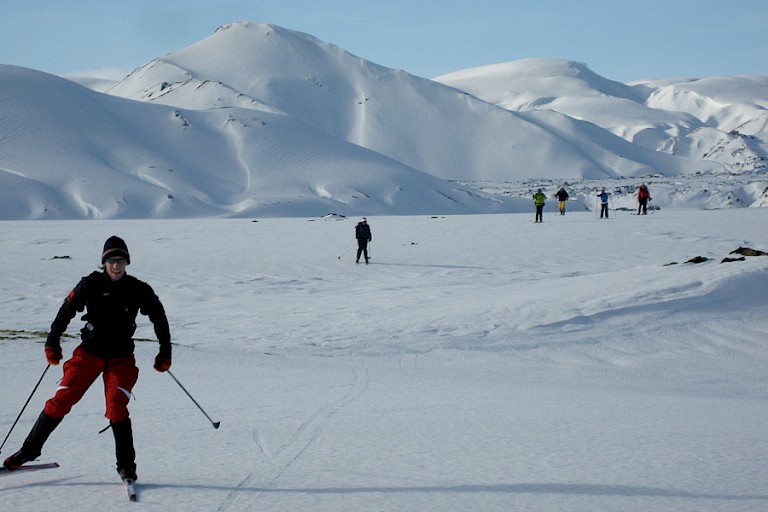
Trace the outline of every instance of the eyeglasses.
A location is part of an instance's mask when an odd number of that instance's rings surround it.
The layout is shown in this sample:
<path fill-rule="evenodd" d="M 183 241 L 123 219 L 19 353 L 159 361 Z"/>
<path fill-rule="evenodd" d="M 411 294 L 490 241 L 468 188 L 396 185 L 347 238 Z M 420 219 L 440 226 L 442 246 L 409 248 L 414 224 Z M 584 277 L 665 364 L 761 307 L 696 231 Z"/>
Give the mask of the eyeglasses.
<path fill-rule="evenodd" d="M 125 258 L 119 257 L 121 258 L 109 258 L 104 261 L 112 265 L 123 265 L 127 264 L 127 259 Z"/>

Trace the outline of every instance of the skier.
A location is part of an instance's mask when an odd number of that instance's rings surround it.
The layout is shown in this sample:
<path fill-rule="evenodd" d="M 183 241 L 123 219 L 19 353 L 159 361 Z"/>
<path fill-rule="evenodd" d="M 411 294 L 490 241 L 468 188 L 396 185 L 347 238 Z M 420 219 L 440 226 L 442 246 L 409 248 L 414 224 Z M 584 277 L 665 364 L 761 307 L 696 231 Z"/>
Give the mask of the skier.
<path fill-rule="evenodd" d="M 535 223 L 543 222 L 543 208 L 545 204 L 546 197 L 543 193 L 541 189 L 538 189 L 536 193 L 531 197 L 533 198 L 536 210 L 535 219 Z"/>
<path fill-rule="evenodd" d="M 365 263 L 368 264 L 369 262 L 368 250 L 367 249 L 368 243 L 372 241 L 372 237 L 370 228 L 365 217 L 364 216 L 356 226 L 355 230 L 358 247 L 356 259 L 356 263 L 359 263 L 361 254 L 364 254 Z"/>
<path fill-rule="evenodd" d="M 559 209 L 561 215 L 565 215 L 566 207 L 566 203 L 569 197 L 569 195 L 565 189 L 562 186 L 559 191 L 555 194 L 559 202 Z"/>
<path fill-rule="evenodd" d="M 641 183 L 637 190 L 638 206 L 638 210 L 637 215 L 641 215 L 641 209 L 643 215 L 647 215 L 647 205 L 649 200 L 651 200 L 650 194 L 648 188 L 645 183 Z"/>
<path fill-rule="evenodd" d="M 606 190 L 603 186 L 600 193 L 596 195 L 600 201 L 600 218 L 602 219 L 604 215 L 607 220 L 609 216 L 608 211 L 608 205 L 609 201 L 610 193 L 606 192 Z"/>
<path fill-rule="evenodd" d="M 63 302 L 53 323 L 45 345 L 45 353 L 48 364 L 57 366 L 63 357 L 59 339 L 77 312 L 88 311 L 82 318 L 87 323 L 81 330 L 81 343 L 73 352 L 72 356 L 63 366 L 63 377 L 53 397 L 49 399 L 19 451 L 5 459 L 4 467 L 11 471 L 38 457 L 48 437 L 98 377 L 102 374 L 106 404 L 106 417 L 114 434 L 117 470 L 122 480 L 130 484 L 136 480 L 135 454 L 131 423 L 127 406 L 139 372 L 135 364 L 133 335 L 136 328 L 135 321 L 139 311 L 150 318 L 160 345 L 159 352 L 154 361 L 154 369 L 163 373 L 171 368 L 171 339 L 168 321 L 162 304 L 150 286 L 126 273 L 126 266 L 130 264 L 130 256 L 125 242 L 117 236 L 112 236 L 105 241 L 101 259 L 104 271 L 84 276 Z"/>

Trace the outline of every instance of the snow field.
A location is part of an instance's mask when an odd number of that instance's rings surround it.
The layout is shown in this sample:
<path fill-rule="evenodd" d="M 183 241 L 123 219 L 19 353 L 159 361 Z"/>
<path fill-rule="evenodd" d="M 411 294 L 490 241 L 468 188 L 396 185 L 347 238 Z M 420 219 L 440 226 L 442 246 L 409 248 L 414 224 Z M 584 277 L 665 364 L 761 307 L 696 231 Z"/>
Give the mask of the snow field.
<path fill-rule="evenodd" d="M 368 217 L 373 231 L 372 265 L 354 264 L 355 219 L 248 219 L 0 222 L 4 272 L 0 313 L 0 426 L 4 436 L 45 366 L 39 331 L 46 331 L 67 291 L 96 265 L 104 239 L 115 233 L 126 239 L 133 260 L 128 272 L 150 283 L 166 306 L 174 338 L 174 374 L 221 427 L 216 431 L 170 378 L 150 368 L 157 349 L 150 324 L 140 316 L 136 354 L 141 373 L 131 407 L 137 446 L 139 506 L 147 510 L 387 510 L 760 511 L 768 505 L 768 448 L 762 427 L 767 423 L 765 285 L 768 280 L 768 257 L 720 265 L 719 260 L 741 245 L 766 250 L 765 210 L 667 211 L 646 217 L 620 216 L 601 222 L 590 212 L 545 217 L 544 224 L 532 224 L 533 214 L 451 216 Z M 0 479 L 0 500 L 14 511 L 122 510 L 132 506 L 119 492 L 110 433 L 96 434 L 105 425 L 102 389 L 98 382 L 52 435 L 41 458 L 61 462 L 61 469 Z M 50 370 L 3 450 L 3 458 L 17 449 L 61 374 L 55 367 Z M 698 254 L 712 260 L 696 265 L 682 263 Z M 75 318 L 67 333 L 75 337 L 80 322 Z M 76 346 L 74 339 L 64 344 L 65 357 Z"/>

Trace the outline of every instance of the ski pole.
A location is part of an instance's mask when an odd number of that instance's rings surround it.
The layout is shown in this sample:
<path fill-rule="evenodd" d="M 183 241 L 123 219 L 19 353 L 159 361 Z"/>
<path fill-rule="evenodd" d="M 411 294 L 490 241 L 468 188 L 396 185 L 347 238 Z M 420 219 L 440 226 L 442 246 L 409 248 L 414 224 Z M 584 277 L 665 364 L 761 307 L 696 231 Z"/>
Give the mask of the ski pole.
<path fill-rule="evenodd" d="M 349 250 L 347 250 L 342 253 L 343 254 L 338 255 L 337 259 L 339 259 L 339 260 L 348 253 L 351 251 Z M 351 250 L 354 251 L 354 249 Z"/>
<path fill-rule="evenodd" d="M 187 390 L 185 388 L 173 374 L 169 369 L 167 372 L 172 378 L 192 401 L 211 423 L 214 429 L 218 429 L 220 425 L 220 421 L 214 422 Z"/>
<path fill-rule="evenodd" d="M 40 377 L 38 381 L 22 408 L 12 425 L 2 444 L 0 444 L 0 452 L 10 436 L 20 418 L 42 381 L 44 377 L 51 365 L 48 364 Z"/>

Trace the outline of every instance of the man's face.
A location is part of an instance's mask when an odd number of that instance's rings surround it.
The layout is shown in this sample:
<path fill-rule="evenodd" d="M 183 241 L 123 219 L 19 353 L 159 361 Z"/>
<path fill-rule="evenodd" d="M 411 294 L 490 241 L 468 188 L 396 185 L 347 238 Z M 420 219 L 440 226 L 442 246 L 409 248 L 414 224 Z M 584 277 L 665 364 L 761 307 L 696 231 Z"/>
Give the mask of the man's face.
<path fill-rule="evenodd" d="M 125 275 L 125 271 L 127 264 L 127 259 L 122 257 L 111 257 L 105 260 L 105 267 L 107 275 L 114 281 L 121 279 Z"/>

